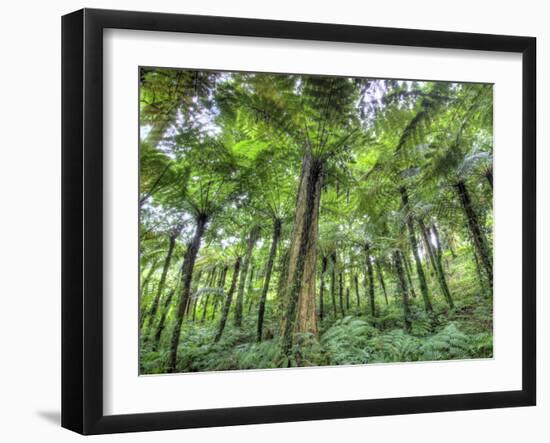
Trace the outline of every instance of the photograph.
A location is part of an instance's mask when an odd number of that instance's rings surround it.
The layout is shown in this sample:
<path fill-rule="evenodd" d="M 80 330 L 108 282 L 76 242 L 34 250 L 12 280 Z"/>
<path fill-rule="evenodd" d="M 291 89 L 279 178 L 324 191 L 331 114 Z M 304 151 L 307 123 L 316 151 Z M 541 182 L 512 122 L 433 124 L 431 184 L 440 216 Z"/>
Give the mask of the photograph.
<path fill-rule="evenodd" d="M 152 374 L 475 359 L 493 357 L 493 275 L 492 254 L 493 212 L 493 84 L 402 79 L 354 78 L 314 75 L 139 67 L 140 168 L 139 193 L 139 301 L 140 375 Z"/>

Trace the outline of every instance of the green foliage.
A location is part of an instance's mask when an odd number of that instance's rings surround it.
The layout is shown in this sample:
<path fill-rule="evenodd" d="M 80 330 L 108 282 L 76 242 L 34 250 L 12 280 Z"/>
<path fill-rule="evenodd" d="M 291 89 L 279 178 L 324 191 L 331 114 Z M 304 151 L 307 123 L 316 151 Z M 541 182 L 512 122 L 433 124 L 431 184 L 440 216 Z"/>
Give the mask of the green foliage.
<path fill-rule="evenodd" d="M 364 320 L 356 317 L 348 316 L 336 321 L 321 337 L 320 342 L 326 351 L 330 362 L 335 365 L 348 364 L 361 364 L 368 363 L 370 359 L 370 351 L 367 347 L 368 340 L 379 331 Z"/>
<path fill-rule="evenodd" d="M 483 84 L 334 77 L 312 75 L 245 73 L 143 68 L 140 74 L 140 329 L 140 371 L 144 374 L 164 374 L 170 361 L 172 337 L 179 337 L 175 371 L 192 372 L 479 358 L 493 356 L 492 328 L 493 306 L 489 270 L 480 258 L 490 256 L 493 231 L 492 192 L 493 132 L 492 86 Z M 293 286 L 299 262 L 296 251 L 305 248 L 299 228 L 310 206 L 314 214 L 304 262 L 304 277 Z M 300 323 L 290 307 L 291 297 L 308 297 L 307 322 Z M 234 319 L 237 294 L 243 308 L 243 323 L 236 328 Z M 464 185 L 471 201 L 467 211 L 456 185 Z M 250 257 L 250 266 L 235 276 L 234 264 Z M 169 238 L 177 238 L 171 261 L 165 266 Z M 307 186 L 313 164 L 316 168 L 319 188 Z M 248 255 L 247 240 L 253 227 L 259 234 Z M 264 307 L 261 342 L 257 342 L 260 305 Z M 292 343 L 283 342 L 283 332 L 288 324 Z M 486 251 L 473 240 L 473 235 L 481 235 Z M 234 276 L 237 286 L 230 300 L 229 291 Z M 178 330 L 178 313 L 183 312 L 182 327 Z M 433 309 L 426 307 L 426 291 Z M 282 225 L 276 237 L 274 226 Z"/>

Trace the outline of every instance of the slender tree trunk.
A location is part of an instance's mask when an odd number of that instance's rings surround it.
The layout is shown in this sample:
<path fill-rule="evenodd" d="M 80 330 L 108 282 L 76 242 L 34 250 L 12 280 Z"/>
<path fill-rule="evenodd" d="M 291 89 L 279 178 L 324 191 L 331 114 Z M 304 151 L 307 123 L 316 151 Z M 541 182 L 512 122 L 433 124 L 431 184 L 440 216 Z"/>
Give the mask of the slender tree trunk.
<path fill-rule="evenodd" d="M 250 271 L 249 276 L 247 291 L 248 306 L 247 310 L 247 314 L 250 314 L 251 312 L 254 300 L 253 293 L 254 286 L 255 268 L 256 267 L 252 266 Z"/>
<path fill-rule="evenodd" d="M 284 326 L 283 343 L 283 352 L 288 356 L 293 344 L 293 332 L 318 334 L 316 314 L 316 280 L 315 276 L 319 210 L 323 172 L 323 161 L 314 157 L 309 152 L 304 155 L 293 233 L 291 243 L 289 265 L 289 277 L 286 294 L 287 308 L 286 317 L 283 321 Z"/>
<path fill-rule="evenodd" d="M 358 308 L 360 308 L 360 300 L 359 287 L 358 278 L 357 274 L 355 274 L 353 280 L 354 278 L 354 282 L 356 297 L 356 303 Z"/>
<path fill-rule="evenodd" d="M 167 254 L 165 259 L 161 276 L 157 289 L 156 294 L 148 314 L 150 324 L 153 324 L 158 308 L 160 299 L 162 295 L 164 288 L 168 271 L 170 266 L 171 261 L 177 237 L 179 235 L 179 231 L 171 234 L 169 238 L 169 242 Z"/>
<path fill-rule="evenodd" d="M 224 290 L 228 267 L 227 265 L 224 265 L 221 272 L 218 282 L 217 286 L 221 293 L 216 296 L 213 309 L 212 314 L 210 318 L 212 320 L 215 318 L 220 300 L 223 300 Z"/>
<path fill-rule="evenodd" d="M 320 299 L 319 316 L 322 321 L 324 317 L 324 300 L 325 274 L 327 266 L 327 257 L 323 255 L 322 259 L 322 263 L 320 279 Z"/>
<path fill-rule="evenodd" d="M 237 295 L 235 307 L 235 326 L 240 327 L 242 326 L 243 304 L 244 291 L 246 282 L 246 278 L 251 259 L 252 254 L 254 246 L 258 239 L 260 231 L 258 226 L 254 226 L 250 232 L 247 242 L 247 249 L 242 268 L 240 275 L 239 285 Z"/>
<path fill-rule="evenodd" d="M 263 328 L 266 302 L 274 263 L 276 257 L 278 244 L 281 233 L 282 224 L 280 219 L 276 218 L 273 223 L 273 230 L 271 246 L 268 261 L 266 267 L 264 282 L 259 302 L 258 313 L 257 336 L 257 341 L 260 342 L 262 341 Z"/>
<path fill-rule="evenodd" d="M 405 187 L 401 187 L 400 190 L 402 198 L 402 202 L 406 212 L 406 222 L 409 234 L 409 237 L 413 253 L 415 260 L 417 273 L 426 312 L 432 312 L 433 310 L 427 283 L 418 251 L 418 247 L 414 230 L 413 220 L 410 209 L 407 191 Z"/>
<path fill-rule="evenodd" d="M 460 180 L 455 186 L 467 218 L 468 225 L 474 244 L 482 263 L 486 275 L 491 287 L 493 286 L 493 267 L 491 254 L 487 244 L 487 241 L 483 232 L 476 212 L 473 207 L 469 193 L 465 183 Z"/>
<path fill-rule="evenodd" d="M 286 305 L 285 304 L 285 296 L 287 288 L 286 284 L 288 279 L 288 270 L 290 251 L 288 248 L 281 254 L 278 266 L 279 273 L 277 287 L 277 311 L 280 315 L 284 315 Z"/>
<path fill-rule="evenodd" d="M 184 315 L 188 320 L 190 316 L 192 317 L 194 302 L 195 299 L 194 296 L 198 290 L 200 286 L 200 282 L 202 277 L 202 269 L 200 269 L 197 273 L 195 278 L 194 279 L 194 284 L 195 288 L 190 288 L 190 296 L 189 296 L 185 307 L 185 311 Z"/>
<path fill-rule="evenodd" d="M 341 270 L 339 273 L 339 300 L 340 310 L 343 317 L 345 316 L 345 313 L 343 299 L 343 286 L 344 284 L 343 279 L 343 274 Z"/>
<path fill-rule="evenodd" d="M 349 286 L 346 286 L 346 309 L 349 313 L 350 307 L 350 295 Z"/>
<path fill-rule="evenodd" d="M 337 315 L 336 292 L 336 254 L 334 251 L 331 255 L 332 268 L 331 271 L 331 297 L 333 312 L 334 317 L 338 316 Z"/>
<path fill-rule="evenodd" d="M 385 300 L 386 305 L 388 305 L 389 304 L 388 299 L 385 282 L 384 279 L 381 267 L 378 259 L 375 259 L 375 265 L 380 285 L 382 288 Z"/>
<path fill-rule="evenodd" d="M 140 293 L 143 294 L 145 288 L 148 284 L 150 279 L 156 270 L 157 269 L 158 259 L 155 259 L 152 263 L 149 269 L 149 271 L 143 280 L 140 285 Z"/>
<path fill-rule="evenodd" d="M 139 308 L 140 306 L 139 319 L 139 330 L 141 331 L 143 324 L 145 320 L 147 309 L 145 298 L 145 294 L 150 292 L 145 288 L 149 289 L 148 288 L 149 282 L 152 276 L 157 268 L 158 260 L 154 260 L 148 272 L 140 286 L 140 301 Z"/>
<path fill-rule="evenodd" d="M 204 323 L 206 317 L 209 304 L 210 296 L 210 292 L 208 292 L 206 296 L 203 308 L 203 310 L 201 318 L 201 323 Z M 211 272 L 208 283 L 208 291 L 211 291 L 213 288 L 216 275 L 216 267 L 214 267 Z"/>
<path fill-rule="evenodd" d="M 182 286 L 176 315 L 176 319 L 172 335 L 170 347 L 170 354 L 167 372 L 172 373 L 176 371 L 177 357 L 177 351 L 179 343 L 182 323 L 186 307 L 190 297 L 192 278 L 195 262 L 200 246 L 201 240 L 204 234 L 209 217 L 205 214 L 198 214 L 196 222 L 196 226 L 194 235 L 187 248 L 182 266 Z"/>
<path fill-rule="evenodd" d="M 408 282 L 410 293 L 413 298 L 416 298 L 416 293 L 414 287 L 414 283 L 412 277 L 412 271 L 410 261 L 407 255 L 408 254 L 402 253 L 402 259 L 406 276 Z"/>
<path fill-rule="evenodd" d="M 367 270 L 368 280 L 368 296 L 371 315 L 375 317 L 377 313 L 376 310 L 375 302 L 374 281 L 372 264 L 370 254 L 370 246 L 368 242 L 365 245 L 365 257 Z"/>
<path fill-rule="evenodd" d="M 162 310 L 161 316 L 155 332 L 153 344 L 153 349 L 155 352 L 158 348 L 163 331 L 165 327 L 165 323 L 170 307 L 173 297 L 176 291 L 175 288 L 169 292 L 166 301 Z"/>
<path fill-rule="evenodd" d="M 221 339 L 227 320 L 232 301 L 233 295 L 235 291 L 241 265 L 242 258 L 239 256 L 236 260 L 234 266 L 231 284 L 226 298 L 223 307 L 222 314 L 219 325 L 217 334 L 214 341 L 217 342 Z"/>
<path fill-rule="evenodd" d="M 451 308 L 454 308 L 454 304 L 452 296 L 449 289 L 443 268 L 441 260 L 441 255 L 435 251 L 431 243 L 429 236 L 429 232 L 424 223 L 422 219 L 418 218 L 418 222 L 420 229 L 425 245 L 426 249 L 435 272 L 437 277 L 440 288 L 447 302 Z"/>
<path fill-rule="evenodd" d="M 394 255 L 394 262 L 398 279 L 399 287 L 402 297 L 403 304 L 404 322 L 404 328 L 405 332 L 410 332 L 411 328 L 410 311 L 410 307 L 408 293 L 407 282 L 404 273 L 402 263 L 402 257 L 400 251 L 396 250 L 393 255 Z"/>

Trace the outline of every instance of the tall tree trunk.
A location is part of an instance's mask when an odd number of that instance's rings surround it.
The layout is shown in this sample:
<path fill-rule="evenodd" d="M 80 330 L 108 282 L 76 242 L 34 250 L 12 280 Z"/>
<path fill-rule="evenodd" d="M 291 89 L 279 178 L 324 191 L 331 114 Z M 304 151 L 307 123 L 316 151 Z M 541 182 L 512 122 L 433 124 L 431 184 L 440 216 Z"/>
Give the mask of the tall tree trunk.
<path fill-rule="evenodd" d="M 176 371 L 177 357 L 177 351 L 179 343 L 182 323 L 186 307 L 190 297 L 192 278 L 195 262 L 200 246 L 201 240 L 204 234 L 209 217 L 205 214 L 199 214 L 196 219 L 196 226 L 194 235 L 187 247 L 182 266 L 182 286 L 177 310 L 175 323 L 171 339 L 169 363 L 168 362 L 167 372 L 172 373 Z"/>
<path fill-rule="evenodd" d="M 271 247 L 265 273 L 264 282 L 259 302 L 258 313 L 257 336 L 257 341 L 262 342 L 263 327 L 266 301 L 270 283 L 272 271 L 277 252 L 278 243 L 280 238 L 282 225 L 281 220 L 275 217 L 273 224 L 273 229 Z"/>
<path fill-rule="evenodd" d="M 354 282 L 356 297 L 356 303 L 358 308 L 360 308 L 360 300 L 359 287 L 358 278 L 357 274 L 355 274 L 353 280 L 354 278 Z"/>
<path fill-rule="evenodd" d="M 416 299 L 416 293 L 414 287 L 414 283 L 412 277 L 412 271 L 410 261 L 407 254 L 406 253 L 402 253 L 402 259 L 405 271 L 406 277 L 408 281 L 409 288 L 411 296 Z"/>
<path fill-rule="evenodd" d="M 168 250 L 165 259 L 161 276 L 157 289 L 155 297 L 150 310 L 148 314 L 150 324 L 153 324 L 158 308 L 160 299 L 162 295 L 164 288 L 168 271 L 170 266 L 171 261 L 177 237 L 179 234 L 179 230 L 176 232 L 174 232 L 170 235 L 169 240 Z"/>
<path fill-rule="evenodd" d="M 385 300 L 386 305 L 388 305 L 389 304 L 388 299 L 385 282 L 384 279 L 381 267 L 378 259 L 375 259 L 375 265 L 380 285 L 382 288 Z"/>
<path fill-rule="evenodd" d="M 320 320 L 323 320 L 324 316 L 324 302 L 325 274 L 327 266 L 327 258 L 328 257 L 324 256 L 322 258 L 322 262 L 320 280 L 320 295 L 319 314 Z"/>
<path fill-rule="evenodd" d="M 155 259 L 151 265 L 147 274 L 140 285 L 140 291 L 139 289 L 140 297 L 140 301 L 139 308 L 140 306 L 139 319 L 139 329 L 140 331 L 145 320 L 147 309 L 145 298 L 145 294 L 149 292 L 144 289 L 148 288 L 149 282 L 152 276 L 157 269 L 158 259 Z"/>
<path fill-rule="evenodd" d="M 221 272 L 217 285 L 218 290 L 220 290 L 222 294 L 218 294 L 215 299 L 214 305 L 211 317 L 209 318 L 212 320 L 215 318 L 220 300 L 223 300 L 224 290 L 228 267 L 227 265 L 224 265 Z"/>
<path fill-rule="evenodd" d="M 192 314 L 194 305 L 194 299 L 195 301 L 194 295 L 198 290 L 200 286 L 200 282 L 202 277 L 202 269 L 200 269 L 197 273 L 195 278 L 194 279 L 194 284 L 195 288 L 190 288 L 190 295 L 188 298 L 185 308 L 184 317 L 188 318 L 193 315 Z"/>
<path fill-rule="evenodd" d="M 350 307 L 350 295 L 349 286 L 346 286 L 346 309 L 349 313 Z"/>
<path fill-rule="evenodd" d="M 365 257 L 367 270 L 368 280 L 368 296 L 371 314 L 374 318 L 376 315 L 375 297 L 374 286 L 374 281 L 372 264 L 370 254 L 370 246 L 368 242 L 364 246 L 365 252 Z"/>
<path fill-rule="evenodd" d="M 402 297 L 404 318 L 404 328 L 405 332 L 410 332 L 411 328 L 410 311 L 410 307 L 408 293 L 407 282 L 405 277 L 403 268 L 402 263 L 402 257 L 401 252 L 397 250 L 393 252 L 394 258 L 394 262 L 398 279 L 399 286 Z"/>
<path fill-rule="evenodd" d="M 243 303 L 244 291 L 246 282 L 246 278 L 252 255 L 253 249 L 257 241 L 259 236 L 260 230 L 258 226 L 254 226 L 250 232 L 247 242 L 247 248 L 246 253 L 242 267 L 240 275 L 239 285 L 237 295 L 235 307 L 235 326 L 240 327 L 242 324 L 243 307 Z"/>
<path fill-rule="evenodd" d="M 409 237 L 416 265 L 417 274 L 424 303 L 425 309 L 428 312 L 432 312 L 433 310 L 425 275 L 423 269 L 418 251 L 418 247 L 414 230 L 413 220 L 410 209 L 407 191 L 405 187 L 401 187 L 400 190 L 402 198 L 402 202 L 406 212 L 406 222 L 409 234 Z"/>
<path fill-rule="evenodd" d="M 232 278 L 230 287 L 223 306 L 222 314 L 218 328 L 218 331 L 215 337 L 215 342 L 217 342 L 221 339 L 227 320 L 232 301 L 233 295 L 235 291 L 241 265 L 242 258 L 239 256 L 236 260 L 234 266 Z"/>
<path fill-rule="evenodd" d="M 316 314 L 316 280 L 315 276 L 319 210 L 323 172 L 323 161 L 314 157 L 309 153 L 305 153 L 303 161 L 301 177 L 297 200 L 297 205 L 290 251 L 289 266 L 289 278 L 286 291 L 287 311 L 284 321 L 283 348 L 284 354 L 288 356 L 293 343 L 293 332 L 304 333 L 310 333 L 317 337 L 318 332 Z"/>
<path fill-rule="evenodd" d="M 253 293 L 254 287 L 255 267 L 253 266 L 252 265 L 249 275 L 247 291 L 248 306 L 247 310 L 247 314 L 250 314 L 251 312 L 254 300 Z"/>
<path fill-rule="evenodd" d="M 287 247 L 281 255 L 277 268 L 279 273 L 277 287 L 277 312 L 284 316 L 285 308 L 286 308 L 285 301 L 287 286 L 286 286 L 288 278 L 288 270 L 290 251 Z"/>
<path fill-rule="evenodd" d="M 203 307 L 203 310 L 201 318 L 201 323 L 204 323 L 206 317 L 209 304 L 210 296 L 210 292 L 213 288 L 216 275 L 216 267 L 214 267 L 211 272 L 208 283 L 208 290 L 209 292 L 207 293 Z"/>
<path fill-rule="evenodd" d="M 454 304 L 453 299 L 448 286 L 445 274 L 443 268 L 441 260 L 441 256 L 436 250 L 435 252 L 429 237 L 429 232 L 424 223 L 422 219 L 418 218 L 418 222 L 425 245 L 428 254 L 431 262 L 436 274 L 440 288 L 447 302 L 451 308 L 454 308 Z"/>
<path fill-rule="evenodd" d="M 339 273 L 339 300 L 340 310 L 343 318 L 345 315 L 345 313 L 343 299 L 343 288 L 344 284 L 343 279 L 343 274 L 341 270 Z"/>
<path fill-rule="evenodd" d="M 477 214 L 473 207 L 473 205 L 466 185 L 463 181 L 459 181 L 455 186 L 467 219 L 468 225 L 474 244 L 482 263 L 486 275 L 491 287 L 493 286 L 493 270 L 492 257 L 484 234 L 481 228 Z"/>
<path fill-rule="evenodd" d="M 333 312 L 334 317 L 338 316 L 337 315 L 336 292 L 336 259 L 337 257 L 335 252 L 334 251 L 331 255 L 332 268 L 331 271 L 331 297 Z"/>
<path fill-rule="evenodd" d="M 170 309 L 171 302 L 176 291 L 176 289 L 174 289 L 169 292 L 165 303 L 162 310 L 160 319 L 155 332 L 153 344 L 153 349 L 155 352 L 158 348 L 165 325 L 166 318 Z"/>
<path fill-rule="evenodd" d="M 148 285 L 150 279 L 156 270 L 157 269 L 158 259 L 155 259 L 152 263 L 147 274 L 144 278 L 140 285 L 140 293 L 143 295 L 145 287 Z"/>

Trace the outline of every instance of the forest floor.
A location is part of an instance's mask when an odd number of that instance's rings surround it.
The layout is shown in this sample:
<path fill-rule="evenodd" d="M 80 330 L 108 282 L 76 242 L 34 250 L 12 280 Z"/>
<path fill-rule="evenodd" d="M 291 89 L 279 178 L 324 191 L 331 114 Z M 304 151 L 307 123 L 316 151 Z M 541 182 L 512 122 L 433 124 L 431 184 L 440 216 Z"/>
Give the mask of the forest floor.
<path fill-rule="evenodd" d="M 281 353 L 279 315 L 267 315 L 265 329 L 265 339 L 259 343 L 255 340 L 257 320 L 254 309 L 244 317 L 242 327 L 234 327 L 231 317 L 220 342 L 214 340 L 218 326 L 217 320 L 203 323 L 199 320 L 195 322 L 188 321 L 184 324 L 178 353 L 177 372 L 196 372 L 277 368 L 293 366 L 324 366 L 482 358 L 491 358 L 493 354 L 492 298 L 483 294 L 479 289 L 479 280 L 472 277 L 472 273 L 463 269 L 465 264 L 456 258 L 451 270 L 450 288 L 454 298 L 455 306 L 452 310 L 445 302 L 442 295 L 432 290 L 433 313 L 429 315 L 425 312 L 422 299 L 419 295 L 411 299 L 411 319 L 412 327 L 409 333 L 403 331 L 403 310 L 395 284 L 388 284 L 388 306 L 381 294 L 376 294 L 377 312 L 375 317 L 370 314 L 367 300 L 363 296 L 358 307 L 354 299 L 351 306 L 342 314 L 338 305 L 334 316 L 334 309 L 328 299 L 324 319 L 319 322 L 319 339 L 309 336 L 298 337 L 290 358 Z M 165 372 L 169 351 L 169 334 L 164 335 L 159 351 L 152 351 L 147 341 L 141 344 L 141 374 L 160 374 Z"/>

